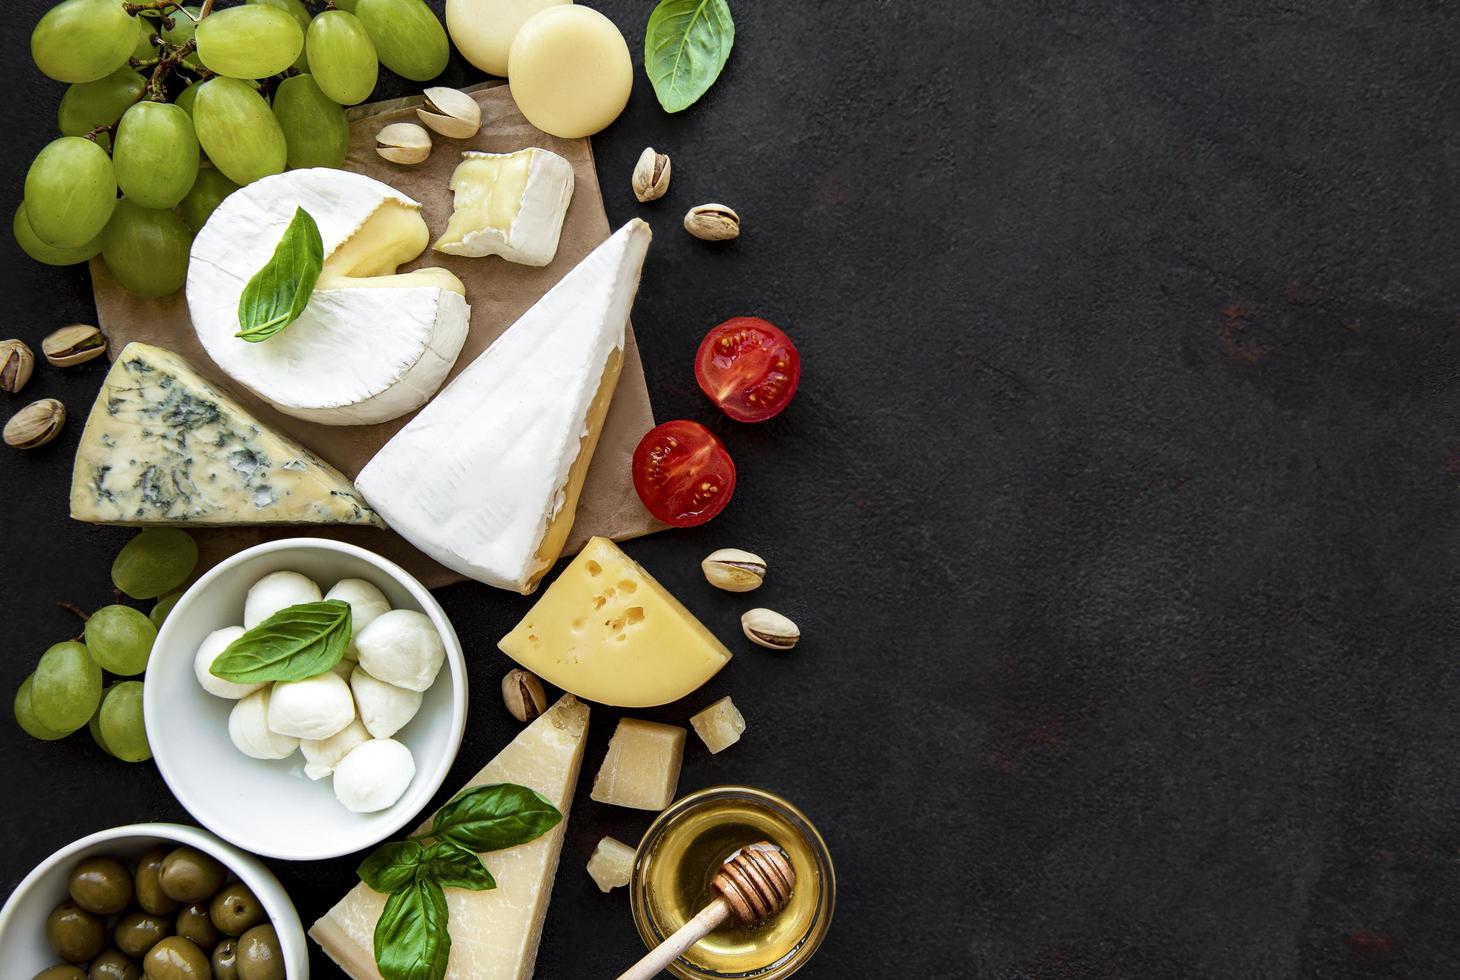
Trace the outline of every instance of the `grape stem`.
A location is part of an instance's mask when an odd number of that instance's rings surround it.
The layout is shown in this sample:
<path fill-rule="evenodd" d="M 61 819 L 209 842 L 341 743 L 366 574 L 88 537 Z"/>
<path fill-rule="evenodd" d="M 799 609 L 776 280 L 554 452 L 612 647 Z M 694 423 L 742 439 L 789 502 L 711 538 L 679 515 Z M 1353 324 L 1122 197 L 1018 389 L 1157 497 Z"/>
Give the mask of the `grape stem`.
<path fill-rule="evenodd" d="M 99 126 L 82 135 L 82 137 L 95 143 L 100 135 L 106 134 L 115 139 L 118 123 Z M 69 604 L 61 603 L 64 608 Z M 75 610 L 73 605 L 72 609 Z"/>
<path fill-rule="evenodd" d="M 83 623 L 89 620 L 89 614 L 85 613 L 80 607 L 70 602 L 60 601 L 56 605 L 62 609 L 72 613 L 81 619 Z"/>
<path fill-rule="evenodd" d="M 196 39 L 191 39 L 182 46 L 168 47 L 167 52 L 156 64 L 147 86 L 148 97 L 151 101 L 166 102 L 168 97 L 164 85 L 168 74 L 175 68 L 183 64 L 186 56 L 196 50 Z"/>

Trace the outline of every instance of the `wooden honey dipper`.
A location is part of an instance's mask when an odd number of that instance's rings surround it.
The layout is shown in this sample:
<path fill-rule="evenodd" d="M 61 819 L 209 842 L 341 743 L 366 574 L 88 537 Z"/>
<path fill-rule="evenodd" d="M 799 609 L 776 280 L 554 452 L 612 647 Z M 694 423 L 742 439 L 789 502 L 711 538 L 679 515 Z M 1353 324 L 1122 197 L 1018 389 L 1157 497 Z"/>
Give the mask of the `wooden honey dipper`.
<path fill-rule="evenodd" d="M 739 849 L 727 859 L 712 882 L 712 888 L 719 896 L 631 968 L 619 976 L 617 980 L 649 980 L 662 972 L 689 948 L 732 916 L 744 926 L 755 925 L 782 911 L 790 899 L 795 883 L 795 872 L 786 853 L 778 845 L 763 841 Z"/>

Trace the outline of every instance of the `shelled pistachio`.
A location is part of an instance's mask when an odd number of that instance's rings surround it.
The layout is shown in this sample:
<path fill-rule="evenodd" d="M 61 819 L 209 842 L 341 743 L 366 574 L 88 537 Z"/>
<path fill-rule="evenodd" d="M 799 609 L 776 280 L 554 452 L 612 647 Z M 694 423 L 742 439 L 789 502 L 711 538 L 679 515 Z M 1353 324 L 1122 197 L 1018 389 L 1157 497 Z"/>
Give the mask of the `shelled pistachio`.
<path fill-rule="evenodd" d="M 692 236 L 709 241 L 722 241 L 736 238 L 740 235 L 741 222 L 737 213 L 732 209 L 722 204 L 710 203 L 697 206 L 689 210 L 684 219 L 684 227 Z"/>
<path fill-rule="evenodd" d="M 652 147 L 645 147 L 638 160 L 632 178 L 632 188 L 638 202 L 644 203 L 661 198 L 667 191 L 671 177 L 671 162 L 669 156 L 658 152 Z"/>
<path fill-rule="evenodd" d="M 34 366 L 34 357 L 32 351 L 24 342 L 17 340 L 0 341 L 0 390 L 13 394 L 21 390 L 31 377 Z"/>
<path fill-rule="evenodd" d="M 726 591 L 741 593 L 755 590 L 763 584 L 767 570 L 766 561 L 759 556 L 749 552 L 731 548 L 715 550 L 702 561 L 701 566 L 707 580 L 713 585 Z"/>
<path fill-rule="evenodd" d="M 97 326 L 78 323 L 63 327 L 49 334 L 42 342 L 43 353 L 51 365 L 64 368 L 87 362 L 105 353 L 107 348 L 107 337 Z"/>
<path fill-rule="evenodd" d="M 788 650 L 796 646 L 800 638 L 800 630 L 792 620 L 777 612 L 764 608 L 755 608 L 748 611 L 742 615 L 742 629 L 747 638 L 758 645 L 771 649 Z"/>
<path fill-rule="evenodd" d="M 429 157 L 432 147 L 431 135 L 422 126 L 411 123 L 393 123 L 382 128 L 377 135 L 377 153 L 383 158 L 392 162 L 408 165 L 419 164 Z"/>

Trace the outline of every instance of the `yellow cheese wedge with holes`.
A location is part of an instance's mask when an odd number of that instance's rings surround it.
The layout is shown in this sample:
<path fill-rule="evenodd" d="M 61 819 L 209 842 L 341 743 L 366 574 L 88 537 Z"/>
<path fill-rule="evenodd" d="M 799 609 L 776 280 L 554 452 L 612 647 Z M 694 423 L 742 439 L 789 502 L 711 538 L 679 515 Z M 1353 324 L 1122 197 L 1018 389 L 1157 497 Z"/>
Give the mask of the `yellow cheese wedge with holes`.
<path fill-rule="evenodd" d="M 618 707 L 647 707 L 669 703 L 694 692 L 730 661 L 732 653 L 671 594 L 608 538 L 592 538 L 516 627 L 498 643 L 501 650 L 539 677 L 584 699 Z"/>

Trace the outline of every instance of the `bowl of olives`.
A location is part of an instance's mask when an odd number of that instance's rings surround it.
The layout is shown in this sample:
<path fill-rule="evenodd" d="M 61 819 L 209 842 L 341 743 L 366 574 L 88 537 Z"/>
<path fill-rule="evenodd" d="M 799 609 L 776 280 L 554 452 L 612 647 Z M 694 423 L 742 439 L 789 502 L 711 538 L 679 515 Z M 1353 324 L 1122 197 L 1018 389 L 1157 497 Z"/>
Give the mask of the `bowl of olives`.
<path fill-rule="evenodd" d="M 290 980 L 308 976 L 307 948 L 300 920 L 284 888 L 259 860 L 195 827 L 157 823 L 123 826 L 95 833 L 58 850 L 34 869 L 11 894 L 0 913 L 0 949 L 4 950 L 5 976 L 23 980 Z"/>

